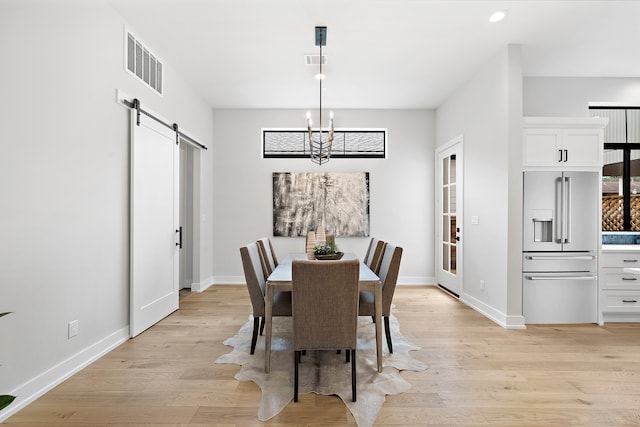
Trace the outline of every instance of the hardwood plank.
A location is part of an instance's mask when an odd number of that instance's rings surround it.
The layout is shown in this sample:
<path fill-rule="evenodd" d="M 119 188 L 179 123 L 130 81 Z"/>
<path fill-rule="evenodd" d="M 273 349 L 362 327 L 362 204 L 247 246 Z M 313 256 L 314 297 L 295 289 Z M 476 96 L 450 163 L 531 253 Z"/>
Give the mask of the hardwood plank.
<path fill-rule="evenodd" d="M 399 320 L 402 334 L 423 349 L 412 353 L 414 357 L 430 366 L 425 372 L 402 372 L 412 387 L 408 392 L 387 398 L 378 416 L 376 425 L 414 426 L 435 425 L 516 426 L 617 426 L 640 425 L 640 324 L 574 325 L 529 326 L 526 330 L 505 330 L 434 286 L 396 287 L 394 313 Z M 118 347 L 7 420 L 6 425 L 53 426 L 126 426 L 163 424 L 181 426 L 355 426 L 354 419 L 337 396 L 301 395 L 299 403 L 289 405 L 278 415 L 264 424 L 257 419 L 261 390 L 253 383 L 234 380 L 239 366 L 214 363 L 217 357 L 230 351 L 221 341 L 235 334 L 249 318 L 251 310 L 245 286 L 213 286 L 203 293 L 193 293 L 181 300 L 179 310 L 142 334 Z"/>

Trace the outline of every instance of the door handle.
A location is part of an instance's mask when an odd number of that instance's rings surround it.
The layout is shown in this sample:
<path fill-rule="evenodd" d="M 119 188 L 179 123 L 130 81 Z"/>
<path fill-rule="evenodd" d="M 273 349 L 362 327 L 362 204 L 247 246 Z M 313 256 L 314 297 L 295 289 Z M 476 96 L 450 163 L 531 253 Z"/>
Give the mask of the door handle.
<path fill-rule="evenodd" d="M 564 200 L 565 206 L 563 210 L 564 219 L 563 224 L 563 235 L 564 240 L 563 243 L 571 243 L 571 208 L 572 204 L 571 189 L 571 181 L 570 177 L 565 177 L 565 189 Z"/>
<path fill-rule="evenodd" d="M 528 280 L 559 280 L 563 281 L 568 280 L 596 280 L 598 276 L 524 276 Z"/>
<path fill-rule="evenodd" d="M 568 160 L 568 149 L 564 149 L 563 152 L 564 150 L 564 162 L 567 162 Z"/>
<path fill-rule="evenodd" d="M 183 228 L 181 225 L 177 231 L 176 229 L 176 234 L 177 232 L 179 236 L 179 240 L 176 244 L 176 247 L 177 245 L 179 249 L 182 249 L 182 232 Z"/>
<path fill-rule="evenodd" d="M 558 162 L 562 162 L 563 160 L 563 154 L 561 149 L 557 150 L 559 151 L 559 158 Z"/>

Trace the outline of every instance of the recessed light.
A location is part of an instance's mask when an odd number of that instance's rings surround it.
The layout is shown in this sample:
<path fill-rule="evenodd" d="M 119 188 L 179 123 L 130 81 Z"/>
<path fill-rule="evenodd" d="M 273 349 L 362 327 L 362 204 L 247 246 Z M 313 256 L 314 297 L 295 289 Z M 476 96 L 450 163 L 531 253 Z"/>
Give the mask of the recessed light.
<path fill-rule="evenodd" d="M 495 11 L 490 17 L 489 20 L 491 23 L 495 23 L 499 22 L 504 19 L 506 15 L 506 11 L 501 10 L 497 10 L 499 11 Z"/>

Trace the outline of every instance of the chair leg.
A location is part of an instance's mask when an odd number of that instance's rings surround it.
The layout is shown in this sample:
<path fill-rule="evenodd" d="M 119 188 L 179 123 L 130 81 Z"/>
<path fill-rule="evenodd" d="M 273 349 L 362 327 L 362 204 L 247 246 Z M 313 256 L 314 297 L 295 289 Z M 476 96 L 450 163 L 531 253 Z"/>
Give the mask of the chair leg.
<path fill-rule="evenodd" d="M 294 362 L 294 402 L 298 402 L 298 381 L 299 369 L 300 355 L 300 351 L 295 351 Z"/>
<path fill-rule="evenodd" d="M 263 315 L 261 318 L 260 331 L 261 332 L 259 332 L 262 337 L 263 333 L 265 325 L 265 318 Z"/>
<path fill-rule="evenodd" d="M 346 354 L 346 361 L 345 361 L 346 363 L 350 362 L 350 350 L 347 349 L 345 352 Z"/>
<path fill-rule="evenodd" d="M 386 339 L 389 351 L 389 353 L 393 353 L 392 341 L 391 339 L 389 322 L 389 318 L 390 317 L 386 316 L 384 318 L 384 322 Z"/>
<path fill-rule="evenodd" d="M 257 340 L 257 336 L 259 327 L 259 317 L 254 317 L 254 322 L 252 336 L 251 346 L 250 350 L 250 354 L 253 355 L 255 350 Z"/>
<path fill-rule="evenodd" d="M 351 355 L 351 360 L 352 382 L 352 401 L 356 403 L 356 391 L 357 387 L 356 374 L 356 351 L 357 350 L 353 349 L 350 351 Z"/>

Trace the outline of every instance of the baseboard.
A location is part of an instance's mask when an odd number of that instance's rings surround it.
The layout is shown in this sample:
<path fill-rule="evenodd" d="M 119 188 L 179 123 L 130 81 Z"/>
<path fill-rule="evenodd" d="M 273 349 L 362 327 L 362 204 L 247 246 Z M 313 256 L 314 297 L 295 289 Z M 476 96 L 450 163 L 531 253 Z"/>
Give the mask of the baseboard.
<path fill-rule="evenodd" d="M 397 280 L 397 285 L 410 286 L 436 285 L 437 282 L 435 277 L 419 276 L 399 276 Z"/>
<path fill-rule="evenodd" d="M 214 278 L 211 276 L 207 278 L 206 279 L 199 282 L 195 282 L 191 284 L 191 291 L 194 292 L 202 292 L 211 286 L 214 282 Z"/>
<path fill-rule="evenodd" d="M 212 284 L 215 285 L 229 284 L 232 285 L 244 285 L 246 284 L 245 277 L 243 276 L 214 276 L 213 279 Z"/>
<path fill-rule="evenodd" d="M 17 396 L 13 403 L 3 410 L 0 414 L 0 422 L 4 421 L 14 414 L 59 384 L 129 339 L 129 326 L 127 325 L 96 343 L 79 352 L 8 393 L 12 395 Z"/>
<path fill-rule="evenodd" d="M 523 316 L 510 316 L 503 313 L 490 306 L 470 295 L 462 292 L 460 296 L 460 301 L 483 315 L 504 328 L 509 329 L 526 329 Z"/>

